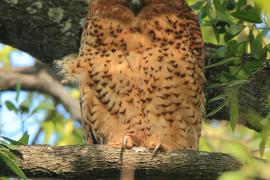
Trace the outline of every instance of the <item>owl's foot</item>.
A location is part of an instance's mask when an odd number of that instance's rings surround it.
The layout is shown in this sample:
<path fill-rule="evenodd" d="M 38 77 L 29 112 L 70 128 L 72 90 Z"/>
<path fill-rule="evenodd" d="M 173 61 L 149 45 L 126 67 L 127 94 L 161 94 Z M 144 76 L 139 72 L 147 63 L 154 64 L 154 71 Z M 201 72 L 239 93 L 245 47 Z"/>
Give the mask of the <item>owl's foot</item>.
<path fill-rule="evenodd" d="M 121 138 L 110 139 L 107 143 L 108 146 L 115 148 L 127 149 L 131 149 L 134 145 L 133 141 L 131 137 L 132 136 L 126 135 L 121 139 Z"/>
<path fill-rule="evenodd" d="M 133 145 L 133 141 L 131 137 L 127 135 L 126 134 L 123 138 L 122 143 L 122 145 L 120 153 L 120 161 L 122 165 L 123 161 L 123 157 L 125 150 L 126 149 L 130 149 L 132 148 L 134 144 Z"/>
<path fill-rule="evenodd" d="M 133 141 L 131 137 L 127 135 L 125 135 L 122 141 L 122 145 L 121 150 L 124 151 L 126 150 L 124 149 L 131 149 L 133 146 Z"/>
<path fill-rule="evenodd" d="M 162 144 L 160 143 L 158 143 L 154 149 L 154 152 L 152 157 L 155 158 L 153 157 L 157 157 L 156 156 L 161 149 L 162 151 Z"/>

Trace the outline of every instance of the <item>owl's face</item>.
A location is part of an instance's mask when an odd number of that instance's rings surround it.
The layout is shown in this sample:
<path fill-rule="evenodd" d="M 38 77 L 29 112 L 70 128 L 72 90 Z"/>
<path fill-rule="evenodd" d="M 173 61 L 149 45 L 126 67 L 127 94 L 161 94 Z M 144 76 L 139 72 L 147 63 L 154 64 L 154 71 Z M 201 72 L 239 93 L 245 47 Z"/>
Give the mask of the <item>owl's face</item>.
<path fill-rule="evenodd" d="M 169 3 L 175 2 L 184 1 L 184 0 L 148 0 L 92 0 L 93 5 L 94 4 L 97 4 L 103 6 L 108 6 L 108 8 L 111 6 L 115 5 L 119 5 L 124 6 L 127 8 L 136 16 L 147 6 L 152 4 L 156 4 L 163 5 Z"/>
<path fill-rule="evenodd" d="M 140 12 L 143 7 L 148 4 L 151 0 L 92 0 L 92 2 L 97 4 L 105 6 L 109 6 L 117 4 L 120 4 L 128 8 L 136 15 Z"/>

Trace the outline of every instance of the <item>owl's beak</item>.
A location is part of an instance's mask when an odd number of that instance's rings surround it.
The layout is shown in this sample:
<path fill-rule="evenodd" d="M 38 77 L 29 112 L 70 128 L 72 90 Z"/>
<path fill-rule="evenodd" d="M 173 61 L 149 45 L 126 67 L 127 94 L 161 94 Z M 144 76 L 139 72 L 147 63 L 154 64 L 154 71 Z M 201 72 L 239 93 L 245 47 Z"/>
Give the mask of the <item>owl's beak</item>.
<path fill-rule="evenodd" d="M 128 5 L 131 10 L 133 11 L 134 15 L 137 15 L 140 11 L 144 5 L 144 0 L 126 0 L 128 1 Z"/>

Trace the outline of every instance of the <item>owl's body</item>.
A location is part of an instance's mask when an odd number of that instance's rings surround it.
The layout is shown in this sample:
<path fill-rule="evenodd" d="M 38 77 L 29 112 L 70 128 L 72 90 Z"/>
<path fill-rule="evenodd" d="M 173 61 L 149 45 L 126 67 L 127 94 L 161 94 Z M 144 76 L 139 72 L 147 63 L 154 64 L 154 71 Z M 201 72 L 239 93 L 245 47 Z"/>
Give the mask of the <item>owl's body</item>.
<path fill-rule="evenodd" d="M 141 10 L 136 15 L 131 11 L 125 0 L 92 0 L 81 42 L 81 49 L 76 62 L 69 68 L 74 68 L 73 73 L 80 73 L 81 104 L 84 130 L 85 137 L 88 143 L 92 142 L 93 136 L 96 142 L 120 147 L 125 140 L 128 147 L 139 146 L 151 148 L 161 145 L 165 150 L 182 149 L 197 149 L 201 128 L 201 124 L 204 114 L 204 82 L 203 67 L 204 61 L 203 44 L 199 27 L 195 16 L 183 0 L 151 0 L 145 1 Z"/>

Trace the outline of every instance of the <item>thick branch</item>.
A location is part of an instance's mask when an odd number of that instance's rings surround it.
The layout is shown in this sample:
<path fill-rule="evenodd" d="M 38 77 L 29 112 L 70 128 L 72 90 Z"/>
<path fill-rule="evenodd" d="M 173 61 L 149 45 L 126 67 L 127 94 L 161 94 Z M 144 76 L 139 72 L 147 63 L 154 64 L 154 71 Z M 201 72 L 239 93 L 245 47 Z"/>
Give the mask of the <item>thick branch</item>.
<path fill-rule="evenodd" d="M 35 72 L 34 68 L 30 67 L 25 67 L 27 68 L 17 68 L 12 70 L 6 71 L 4 69 L 0 69 L 0 89 L 3 90 L 14 90 L 14 87 L 15 89 L 17 83 L 20 83 L 24 90 L 37 91 L 47 94 L 51 95 L 54 98 L 58 100 L 64 105 L 67 110 L 69 110 L 73 118 L 76 119 L 80 120 L 81 118 L 78 99 L 77 101 L 69 95 L 61 84 L 50 75 L 47 71 L 43 70 L 42 70 Z"/>
<path fill-rule="evenodd" d="M 124 152 L 122 164 L 120 158 L 120 149 L 115 149 L 103 146 L 71 146 L 61 147 L 39 146 L 20 146 L 18 149 L 17 156 L 19 164 L 28 177 L 42 177 L 65 178 L 73 178 L 80 179 L 90 177 L 93 179 L 119 179 L 121 170 L 125 171 L 128 169 L 135 170 L 136 179 L 179 179 L 180 176 L 183 179 L 216 179 L 218 176 L 227 171 L 235 171 L 241 166 L 240 163 L 230 156 L 222 153 L 213 153 L 186 151 L 181 151 L 170 153 L 159 153 L 156 158 L 152 158 L 153 152 L 147 150 L 144 152 L 136 152 L 133 150 L 127 150 Z M 11 172 L 7 170 L 6 165 L 0 162 L 0 175 L 10 176 Z"/>
<path fill-rule="evenodd" d="M 14 1 L 0 0 L 0 42 L 10 45 L 24 51 L 45 62 L 51 63 L 54 59 L 58 59 L 68 54 L 78 51 L 80 40 L 80 36 L 87 10 L 88 5 L 87 0 L 63 0 L 59 1 L 51 0 L 42 1 L 30 0 L 24 0 Z"/>

